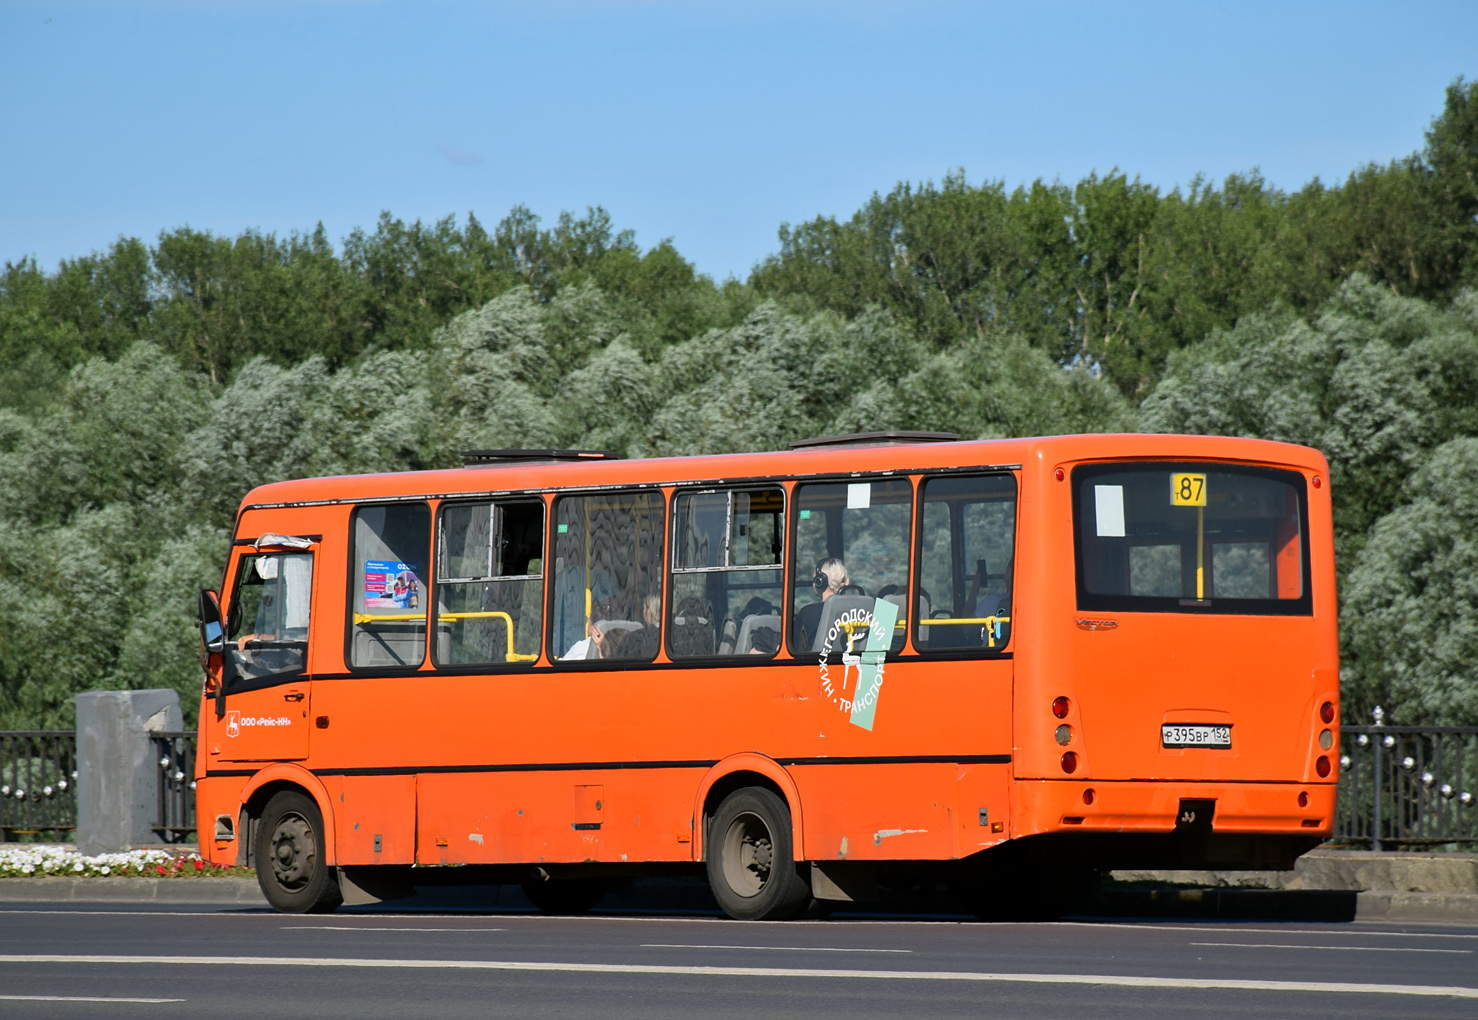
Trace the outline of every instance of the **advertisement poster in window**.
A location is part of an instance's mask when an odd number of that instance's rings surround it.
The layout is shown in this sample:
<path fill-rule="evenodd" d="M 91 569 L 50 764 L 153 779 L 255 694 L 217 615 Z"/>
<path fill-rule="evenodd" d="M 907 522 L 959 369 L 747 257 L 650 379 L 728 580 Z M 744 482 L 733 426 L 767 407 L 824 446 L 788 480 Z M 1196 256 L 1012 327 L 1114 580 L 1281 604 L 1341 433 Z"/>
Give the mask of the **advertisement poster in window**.
<path fill-rule="evenodd" d="M 368 560 L 364 568 L 364 604 L 366 609 L 419 609 L 418 564 L 395 561 Z"/>

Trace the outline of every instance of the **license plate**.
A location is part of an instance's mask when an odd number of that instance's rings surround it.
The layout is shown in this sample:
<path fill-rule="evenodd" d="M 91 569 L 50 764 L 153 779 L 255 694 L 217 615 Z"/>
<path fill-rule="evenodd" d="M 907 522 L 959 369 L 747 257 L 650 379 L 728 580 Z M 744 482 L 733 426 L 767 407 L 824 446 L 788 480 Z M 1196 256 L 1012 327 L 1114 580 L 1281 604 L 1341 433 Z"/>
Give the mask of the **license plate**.
<path fill-rule="evenodd" d="M 1200 747 L 1231 748 L 1230 725 L 1199 725 L 1167 724 L 1162 726 L 1162 746 L 1166 748 Z"/>

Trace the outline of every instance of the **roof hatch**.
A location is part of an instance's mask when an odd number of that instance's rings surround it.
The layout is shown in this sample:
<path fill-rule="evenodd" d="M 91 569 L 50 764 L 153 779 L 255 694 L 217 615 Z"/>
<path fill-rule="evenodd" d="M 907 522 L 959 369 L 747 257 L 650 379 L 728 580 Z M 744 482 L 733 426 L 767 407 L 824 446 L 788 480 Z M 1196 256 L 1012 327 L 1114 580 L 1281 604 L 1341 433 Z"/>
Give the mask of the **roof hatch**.
<path fill-rule="evenodd" d="M 517 463 L 594 460 L 615 460 L 624 459 L 623 455 L 614 451 L 541 449 L 485 449 L 462 451 L 464 466 L 486 466 Z"/>
<path fill-rule="evenodd" d="M 881 431 L 875 432 L 846 434 L 805 439 L 789 443 L 789 449 L 807 449 L 821 447 L 859 445 L 878 446 L 960 441 L 961 436 L 957 433 L 914 431 Z"/>

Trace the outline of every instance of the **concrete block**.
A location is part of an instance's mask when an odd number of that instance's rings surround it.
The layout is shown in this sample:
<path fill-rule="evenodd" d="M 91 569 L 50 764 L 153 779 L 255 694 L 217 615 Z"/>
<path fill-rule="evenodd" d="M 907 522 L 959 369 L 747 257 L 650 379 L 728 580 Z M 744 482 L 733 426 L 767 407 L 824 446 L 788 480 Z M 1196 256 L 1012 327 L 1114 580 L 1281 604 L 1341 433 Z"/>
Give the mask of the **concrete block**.
<path fill-rule="evenodd" d="M 163 843 L 153 829 L 158 811 L 158 766 L 150 736 L 154 732 L 182 730 L 183 720 L 177 692 L 171 689 L 89 692 L 76 696 L 77 740 L 77 846 L 86 855 L 127 850 L 131 846 Z"/>
<path fill-rule="evenodd" d="M 266 907 L 266 902 L 255 879 L 242 877 L 151 879 L 139 877 L 119 878 L 86 877 L 82 878 L 49 877 L 45 878 L 14 878 L 0 880 L 0 903 L 44 902 L 113 903 L 155 903 Z"/>
<path fill-rule="evenodd" d="M 1241 871 L 1114 871 L 1111 878 L 1119 882 L 1219 888 L 1271 889 L 1290 891 L 1339 891 L 1478 896 L 1478 854 L 1314 849 L 1299 858 L 1293 872 Z"/>
<path fill-rule="evenodd" d="M 1463 853 L 1438 853 L 1336 850 L 1313 850 L 1301 857 L 1297 863 L 1293 881 L 1287 887 L 1309 890 L 1330 889 L 1459 895 L 1478 895 L 1478 855 Z"/>

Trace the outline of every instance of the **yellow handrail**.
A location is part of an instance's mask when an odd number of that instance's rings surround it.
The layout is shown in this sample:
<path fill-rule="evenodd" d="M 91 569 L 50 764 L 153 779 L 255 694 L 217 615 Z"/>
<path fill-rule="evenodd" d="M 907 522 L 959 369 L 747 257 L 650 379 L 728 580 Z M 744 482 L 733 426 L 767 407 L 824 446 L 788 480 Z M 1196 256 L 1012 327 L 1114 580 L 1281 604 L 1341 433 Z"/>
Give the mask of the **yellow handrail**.
<path fill-rule="evenodd" d="M 986 629 L 987 647 L 992 648 L 996 647 L 996 632 L 999 624 L 1009 624 L 1012 619 L 1008 616 L 993 616 L 982 618 L 938 618 L 919 621 L 919 626 L 958 624 L 974 624 L 983 625 Z"/>
<path fill-rule="evenodd" d="M 505 660 L 510 662 L 525 661 L 537 661 L 539 655 L 515 653 L 513 623 L 509 613 L 498 611 L 477 611 L 475 612 L 455 612 L 438 614 L 437 618 L 438 622 L 471 619 L 500 618 L 505 622 L 508 648 Z M 404 622 L 424 620 L 424 614 L 396 614 L 378 615 L 355 613 L 353 619 L 356 625 L 377 622 Z"/>
<path fill-rule="evenodd" d="M 993 624 L 997 622 L 1009 623 L 1011 618 L 1004 616 L 991 616 L 983 618 L 937 618 L 919 621 L 919 626 L 958 624 Z"/>

